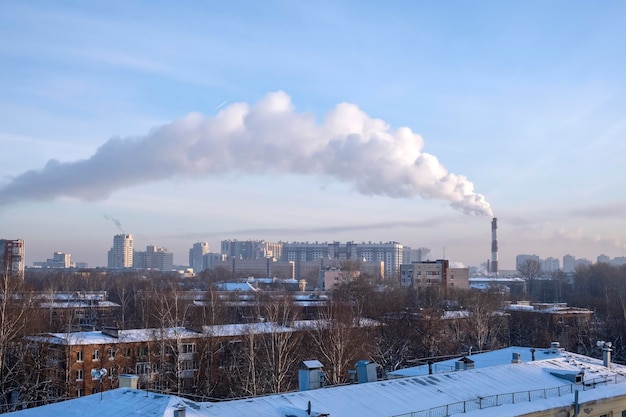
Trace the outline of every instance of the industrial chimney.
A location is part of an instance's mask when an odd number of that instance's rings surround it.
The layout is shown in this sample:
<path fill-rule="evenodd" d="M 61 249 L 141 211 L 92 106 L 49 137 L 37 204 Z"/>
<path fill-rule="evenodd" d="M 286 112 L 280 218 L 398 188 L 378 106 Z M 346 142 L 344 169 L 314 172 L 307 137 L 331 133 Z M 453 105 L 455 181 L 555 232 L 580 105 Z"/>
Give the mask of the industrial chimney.
<path fill-rule="evenodd" d="M 490 268 L 489 272 L 496 275 L 498 274 L 498 257 L 497 250 L 498 252 L 497 237 L 497 218 L 492 218 L 492 234 L 491 255 L 491 259 Z"/>

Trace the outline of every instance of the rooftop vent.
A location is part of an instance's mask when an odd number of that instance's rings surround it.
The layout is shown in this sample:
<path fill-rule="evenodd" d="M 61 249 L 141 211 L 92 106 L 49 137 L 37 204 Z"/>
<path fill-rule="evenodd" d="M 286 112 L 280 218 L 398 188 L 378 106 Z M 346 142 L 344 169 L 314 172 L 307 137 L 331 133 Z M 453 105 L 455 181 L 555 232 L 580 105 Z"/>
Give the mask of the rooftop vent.
<path fill-rule="evenodd" d="M 555 354 L 559 352 L 560 347 L 560 343 L 557 341 L 552 341 L 550 347 L 550 353 Z"/>
<path fill-rule="evenodd" d="M 137 389 L 139 377 L 137 375 L 127 374 L 123 374 L 119 376 L 119 387 L 122 388 L 128 388 Z"/>
<path fill-rule="evenodd" d="M 514 364 L 518 364 L 522 362 L 521 358 L 521 354 L 518 352 L 513 352 L 512 354 L 512 358 L 511 363 Z"/>
<path fill-rule="evenodd" d="M 303 391 L 321 388 L 324 384 L 325 373 L 322 370 L 323 364 L 316 360 L 306 360 L 301 363 L 299 369 L 299 390 Z"/>

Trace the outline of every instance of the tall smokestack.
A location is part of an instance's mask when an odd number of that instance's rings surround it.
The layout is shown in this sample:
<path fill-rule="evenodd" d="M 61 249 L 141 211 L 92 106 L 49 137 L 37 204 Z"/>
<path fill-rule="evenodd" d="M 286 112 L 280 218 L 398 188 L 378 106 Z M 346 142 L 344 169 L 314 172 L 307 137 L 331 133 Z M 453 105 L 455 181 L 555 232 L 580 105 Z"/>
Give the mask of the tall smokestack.
<path fill-rule="evenodd" d="M 497 250 L 498 252 L 497 237 L 497 218 L 492 218 L 492 230 L 491 259 L 490 271 L 488 272 L 498 275 L 498 257 Z"/>

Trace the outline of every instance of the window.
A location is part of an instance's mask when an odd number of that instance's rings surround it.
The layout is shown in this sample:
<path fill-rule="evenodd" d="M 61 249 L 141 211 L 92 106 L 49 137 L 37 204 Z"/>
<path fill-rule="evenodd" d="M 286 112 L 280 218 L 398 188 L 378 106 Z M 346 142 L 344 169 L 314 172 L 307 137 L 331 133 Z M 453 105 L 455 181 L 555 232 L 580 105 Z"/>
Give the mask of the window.
<path fill-rule="evenodd" d="M 149 374 L 151 371 L 150 363 L 148 362 L 141 362 L 136 364 L 136 368 L 135 370 L 137 374 Z"/>
<path fill-rule="evenodd" d="M 81 351 L 77 351 L 76 354 L 76 361 L 79 362 L 83 362 L 83 352 Z"/>
<path fill-rule="evenodd" d="M 97 349 L 95 349 L 92 353 L 92 360 L 95 361 L 99 360 L 100 356 L 99 354 L 99 350 Z"/>
<path fill-rule="evenodd" d="M 98 393 L 98 388 L 96 387 L 92 387 L 92 394 L 94 394 Z"/>
<path fill-rule="evenodd" d="M 124 356 L 127 358 L 130 358 L 131 356 L 131 348 L 127 348 L 126 347 L 125 352 Z"/>
<path fill-rule="evenodd" d="M 197 363 L 198 362 L 194 361 L 186 360 L 188 361 L 183 361 L 181 364 L 181 369 L 182 371 L 193 370 L 197 370 Z"/>
<path fill-rule="evenodd" d="M 187 344 L 182 344 L 181 349 L 181 353 L 194 353 L 195 351 L 195 344 L 191 343 L 185 343 Z"/>
<path fill-rule="evenodd" d="M 108 351 L 108 359 L 110 360 L 114 360 L 115 358 L 116 352 L 113 348 L 109 348 Z"/>
<path fill-rule="evenodd" d="M 146 346 L 142 346 L 137 348 L 137 356 L 140 357 L 144 357 L 148 356 L 148 347 Z"/>
<path fill-rule="evenodd" d="M 115 367 L 110 367 L 108 370 L 108 374 L 109 378 L 111 378 L 117 375 L 117 368 Z"/>
<path fill-rule="evenodd" d="M 78 381 L 82 381 L 84 378 L 84 371 L 81 369 L 76 371 L 76 380 Z"/>
<path fill-rule="evenodd" d="M 80 388 L 78 390 L 77 388 L 76 395 L 78 397 L 83 397 L 84 395 L 84 389 Z"/>

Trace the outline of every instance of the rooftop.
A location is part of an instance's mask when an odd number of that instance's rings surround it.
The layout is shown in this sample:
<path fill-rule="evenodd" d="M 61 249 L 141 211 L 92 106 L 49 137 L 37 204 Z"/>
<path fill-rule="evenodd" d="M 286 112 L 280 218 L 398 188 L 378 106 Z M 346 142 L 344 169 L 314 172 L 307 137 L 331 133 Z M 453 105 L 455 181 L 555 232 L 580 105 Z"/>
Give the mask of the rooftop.
<path fill-rule="evenodd" d="M 99 394 L 37 408 L 11 413 L 23 417 L 36 417 L 52 415 L 62 415 L 67 417 L 90 416 L 113 417 L 138 414 L 149 416 L 173 416 L 176 408 L 185 407 L 187 416 L 271 417 L 306 416 L 347 416 L 376 417 L 407 416 L 420 417 L 427 414 L 424 410 L 435 409 L 440 412 L 432 415 L 487 416 L 515 415 L 559 407 L 570 408 L 574 400 L 574 391 L 578 390 L 580 403 L 626 394 L 626 367 L 614 364 L 608 369 L 600 360 L 555 349 L 536 349 L 536 361 L 530 360 L 530 348 L 513 348 L 470 356 L 477 368 L 470 370 L 415 376 L 382 381 L 271 395 L 246 399 L 210 403 L 194 402 L 176 397 L 123 388 L 105 392 L 101 402 Z M 510 363 L 513 352 L 521 354 L 522 363 Z M 571 380 L 571 375 L 579 375 L 583 382 L 575 385 Z"/>

